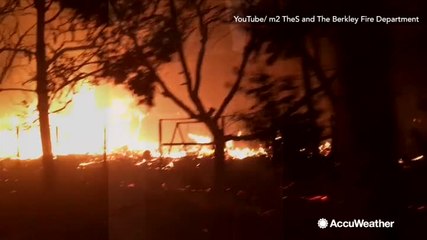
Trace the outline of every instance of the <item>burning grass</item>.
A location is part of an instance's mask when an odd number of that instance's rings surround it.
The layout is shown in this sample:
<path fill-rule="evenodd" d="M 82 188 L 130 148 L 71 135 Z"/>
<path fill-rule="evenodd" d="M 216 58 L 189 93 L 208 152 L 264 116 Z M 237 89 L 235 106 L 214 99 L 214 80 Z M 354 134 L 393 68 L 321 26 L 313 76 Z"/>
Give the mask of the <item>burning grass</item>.
<path fill-rule="evenodd" d="M 101 155 L 105 152 L 110 155 L 127 154 L 139 154 L 147 150 L 151 152 L 154 157 L 159 157 L 159 143 L 155 140 L 158 136 L 147 130 L 147 126 L 152 126 L 146 119 L 148 113 L 138 105 L 137 99 L 124 88 L 107 84 L 100 86 L 93 86 L 88 83 L 84 82 L 76 88 L 74 94 L 58 99 L 52 105 L 52 110 L 62 107 L 61 103 L 72 100 L 63 111 L 55 112 L 50 115 L 52 150 L 54 155 L 60 156 L 88 154 L 93 155 Z M 42 151 L 35 100 L 20 114 L 12 112 L 8 114 L 0 116 L 0 159 L 13 159 L 28 160 L 41 158 Z M 229 156 L 236 159 L 268 154 L 262 146 L 251 147 L 245 146 L 238 146 L 232 141 L 228 141 L 226 150 Z M 213 155 L 213 150 L 208 146 L 194 146 L 190 148 L 175 148 L 162 155 L 163 157 L 180 158 L 189 155 L 196 155 L 201 158 Z M 206 129 L 203 129 L 204 135 L 187 132 L 184 137 L 193 143 L 204 144 L 212 142 L 212 137 L 207 134 Z"/>

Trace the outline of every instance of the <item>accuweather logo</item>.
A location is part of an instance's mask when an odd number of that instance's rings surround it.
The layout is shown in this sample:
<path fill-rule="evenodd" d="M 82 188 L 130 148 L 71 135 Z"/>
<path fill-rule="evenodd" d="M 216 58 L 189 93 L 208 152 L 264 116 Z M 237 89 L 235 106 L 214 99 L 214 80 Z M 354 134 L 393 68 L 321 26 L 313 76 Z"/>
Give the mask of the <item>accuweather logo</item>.
<path fill-rule="evenodd" d="M 317 225 L 318 223 L 318 227 L 321 229 L 325 229 L 328 225 L 328 222 L 325 218 L 321 218 L 320 220 L 319 218 Z"/>
<path fill-rule="evenodd" d="M 393 228 L 394 226 L 395 221 L 384 221 L 380 219 L 369 221 L 367 221 L 363 219 L 356 219 L 349 221 L 340 221 L 333 219 L 329 222 L 328 221 L 328 220 L 324 218 L 320 218 L 317 223 L 317 224 L 320 229 L 331 228 Z"/>

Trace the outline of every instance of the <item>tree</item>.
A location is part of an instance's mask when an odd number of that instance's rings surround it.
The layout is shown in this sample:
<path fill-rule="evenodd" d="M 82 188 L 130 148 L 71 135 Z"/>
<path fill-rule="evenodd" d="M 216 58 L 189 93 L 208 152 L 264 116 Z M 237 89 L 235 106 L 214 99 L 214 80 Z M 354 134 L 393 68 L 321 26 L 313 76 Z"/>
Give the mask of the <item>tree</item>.
<path fill-rule="evenodd" d="M 18 4 L 18 0 L 6 0 L 2 2 L 0 6 L 0 23 L 1 23 L 3 19 L 6 15 L 10 13 L 16 8 Z"/>
<path fill-rule="evenodd" d="M 22 2 L 6 14 L 10 17 L 6 24 L 14 26 L 13 30 L 6 35 L 2 34 L 3 38 L 12 37 L 0 45 L 0 53 L 8 54 L 6 58 L 6 64 L 2 71 L 3 78 L 16 67 L 23 67 L 18 64 L 18 60 L 27 59 L 28 66 L 36 65 L 36 74 L 29 79 L 21 81 L 22 87 L 12 88 L 0 88 L 0 91 L 21 91 L 34 92 L 37 96 L 37 107 L 43 156 L 42 158 L 47 179 L 51 179 L 53 171 L 53 158 L 50 132 L 49 113 L 53 111 L 59 111 L 67 106 L 56 109 L 51 109 L 52 101 L 60 99 L 74 88 L 77 82 L 95 75 L 99 70 L 99 62 L 95 57 L 95 42 L 96 36 L 102 29 L 97 25 L 80 21 L 77 15 L 52 1 L 36 0 L 32 3 Z M 36 23 L 23 31 L 26 16 L 35 16 L 32 20 Z"/>
<path fill-rule="evenodd" d="M 335 95 L 330 87 L 335 78 L 335 66 L 327 66 L 327 53 L 324 48 L 327 43 L 324 38 L 331 32 L 329 28 L 314 24 L 300 23 L 278 24 L 264 23 L 249 23 L 240 25 L 254 38 L 256 52 L 259 59 L 266 58 L 265 63 L 266 67 L 252 77 L 253 81 L 247 88 L 246 93 L 255 100 L 251 115 L 242 115 L 252 132 L 251 137 L 265 140 L 272 145 L 274 162 L 285 164 L 283 177 L 295 176 L 299 175 L 311 178 L 327 172 L 321 170 L 320 166 L 325 167 L 329 165 L 319 153 L 318 148 L 322 140 L 329 139 L 334 128 L 330 117 Z M 301 5 L 295 1 L 252 1 L 248 0 L 235 10 L 236 14 L 241 11 L 243 15 L 272 16 L 297 16 L 311 15 L 312 1 L 306 1 Z M 298 70 L 269 72 L 268 66 L 283 64 L 282 60 L 292 61 L 298 64 Z M 310 172 L 313 168 L 315 172 Z"/>
<path fill-rule="evenodd" d="M 403 205 L 402 196 L 402 183 L 400 179 L 400 171 L 397 163 L 396 140 L 395 91 L 392 74 L 396 73 L 393 69 L 396 65 L 397 58 L 401 57 L 395 52 L 399 45 L 395 38 L 398 31 L 392 26 L 379 25 L 337 26 L 330 28 L 324 25 L 311 24 L 316 28 L 320 28 L 331 41 L 338 57 L 336 63 L 338 88 L 328 95 L 332 97 L 335 124 L 333 138 L 333 147 L 337 160 L 341 163 L 338 187 L 334 197 L 343 204 L 337 204 L 335 214 L 342 218 L 369 217 L 373 219 L 378 218 L 400 219 Z M 392 5 L 384 2 L 360 1 L 349 1 L 344 4 L 337 1 L 289 1 L 286 6 L 300 6 L 296 9 L 283 10 L 283 14 L 298 15 L 321 14 L 312 9 L 322 9 L 322 13 L 342 14 L 350 9 L 360 15 L 371 15 L 382 13 L 388 9 L 393 9 Z M 276 47 L 272 52 L 277 55 L 280 50 L 287 49 L 287 42 L 276 35 L 257 34 L 264 37 L 265 42 Z M 361 232 L 357 234 L 342 235 L 341 238 L 352 239 L 390 237 L 392 233 L 385 234 L 377 232 Z M 320 81 L 327 79 L 319 67 L 313 64 L 312 70 Z M 421 56 L 417 48 L 417 53 L 410 56 Z M 295 27 L 304 27 L 308 25 L 299 24 Z M 414 6 L 423 6 L 420 2 Z M 416 12 L 406 11 L 412 15 Z M 278 8 L 262 8 L 264 9 L 279 9 Z M 324 88 L 329 92 L 333 89 Z M 309 63 L 312 58 L 308 57 Z"/>
<path fill-rule="evenodd" d="M 152 106 L 156 88 L 160 89 L 162 95 L 169 99 L 179 107 L 190 117 L 198 120 L 206 125 L 213 137 L 215 148 L 215 161 L 216 183 L 218 187 L 222 184 L 225 165 L 225 154 L 224 150 L 226 138 L 219 120 L 238 91 L 243 80 L 245 71 L 252 51 L 250 41 L 246 45 L 232 86 L 218 107 L 207 109 L 200 95 L 200 87 L 207 79 L 202 73 L 208 42 L 212 37 L 214 27 L 219 25 L 226 16 L 224 7 L 204 0 L 186 1 L 170 0 L 166 1 L 155 1 L 151 3 L 138 1 L 119 2 L 113 6 L 118 17 L 109 34 L 103 37 L 108 43 L 100 55 L 100 59 L 107 59 L 104 75 L 114 78 L 117 83 L 125 83 L 138 95 L 143 97 L 143 102 Z M 181 74 L 190 103 L 188 103 L 177 95 L 177 91 L 169 87 L 166 79 L 162 78 L 159 72 L 160 67 L 172 61 L 172 55 L 176 56 L 182 70 Z M 197 48 L 197 57 L 192 68 L 188 59 L 189 39 L 197 35 L 201 42 Z M 191 50 L 196 49 L 192 45 Z"/>
<path fill-rule="evenodd" d="M 13 62 L 17 52 L 6 52 L 3 45 L 5 45 L 13 36 L 17 34 L 17 24 L 11 29 L 1 28 L 0 39 L 1 44 L 0 53 L 0 61 L 2 61 L 2 65 L 0 67 L 0 85 L 5 78 Z M 18 6 L 18 1 L 14 0 L 8 0 L 3 2 L 0 6 L 0 26 L 6 25 L 5 18 L 11 14 Z"/>
<path fill-rule="evenodd" d="M 246 125 L 250 131 L 250 134 L 242 137 L 250 137 L 266 142 L 272 150 L 272 158 L 274 165 L 283 167 L 284 174 L 281 176 L 287 181 L 291 181 L 296 182 L 299 189 L 301 183 L 311 183 L 313 179 L 322 173 L 320 166 L 325 163 L 322 158 L 318 149 L 322 139 L 329 136 L 325 135 L 324 127 L 316 121 L 321 112 L 315 108 L 310 112 L 307 107 L 307 94 L 302 95 L 300 89 L 304 87 L 303 80 L 297 76 L 279 77 L 275 78 L 264 73 L 260 73 L 251 78 L 254 83 L 246 90 L 246 94 L 255 100 L 251 114 L 242 114 L 241 118 L 245 121 Z M 317 105 L 317 101 L 312 102 Z"/>
<path fill-rule="evenodd" d="M 277 64 L 279 60 L 292 60 L 298 62 L 300 66 L 300 73 L 293 73 L 281 72 L 267 78 L 258 79 L 254 89 L 250 91 L 250 95 L 256 95 L 256 88 L 261 87 L 265 88 L 270 85 L 275 85 L 279 91 L 270 92 L 271 96 L 287 95 L 288 87 L 283 88 L 279 86 L 288 86 L 294 84 L 296 89 L 302 93 L 302 97 L 286 98 L 279 102 L 275 102 L 276 107 L 282 109 L 283 120 L 297 112 L 305 109 L 314 126 L 318 118 L 316 102 L 320 95 L 326 96 L 329 101 L 333 102 L 334 98 L 334 94 L 331 88 L 332 83 L 336 77 L 334 68 L 330 66 L 326 69 L 323 62 L 326 54 L 330 54 L 324 50 L 325 41 L 331 32 L 330 28 L 313 24 L 302 23 L 300 24 L 267 24 L 249 23 L 242 26 L 254 39 L 257 56 L 267 56 L 265 63 L 268 66 Z M 299 1 L 249 1 L 243 1 L 242 5 L 237 7 L 236 12 L 242 12 L 246 15 L 263 15 L 271 16 L 311 14 L 321 3 L 309 1 L 303 1 L 302 5 Z M 267 74 L 265 73 L 258 73 L 258 76 Z M 259 98 L 260 102 L 258 108 L 263 105 Z M 299 81 L 294 81 L 296 77 Z M 282 105 L 286 102 L 286 106 Z"/>

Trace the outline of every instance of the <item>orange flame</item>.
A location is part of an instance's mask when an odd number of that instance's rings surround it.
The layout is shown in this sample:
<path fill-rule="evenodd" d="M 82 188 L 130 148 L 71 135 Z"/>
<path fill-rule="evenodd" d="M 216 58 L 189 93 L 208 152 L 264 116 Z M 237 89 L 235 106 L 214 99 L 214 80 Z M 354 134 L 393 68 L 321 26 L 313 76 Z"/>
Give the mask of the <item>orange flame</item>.
<path fill-rule="evenodd" d="M 94 87 L 88 84 L 82 84 L 78 92 L 73 95 L 71 104 L 65 110 L 50 115 L 51 127 L 51 134 L 53 153 L 58 156 L 76 154 L 102 155 L 105 149 L 107 154 L 130 151 L 135 152 L 150 151 L 153 157 L 159 157 L 158 144 L 149 138 L 142 138 L 141 127 L 144 123 L 145 113 L 138 105 L 134 97 L 126 90 L 116 86 L 106 85 Z M 38 115 L 33 105 L 26 118 L 11 116 L 0 119 L 0 158 L 23 159 L 36 159 L 42 156 L 39 129 L 36 123 Z M 183 150 L 175 150 L 162 155 L 163 157 L 176 158 L 181 158 L 190 154 L 201 158 L 213 155 L 214 151 L 211 145 L 193 146 Z M 265 148 L 252 149 L 247 147 L 241 148 L 236 148 L 233 141 L 227 141 L 225 150 L 229 157 L 237 159 L 266 154 Z M 187 137 L 196 143 L 204 144 L 212 143 L 213 137 L 188 133 Z M 53 103 L 54 107 L 60 103 Z M 29 126 L 24 129 L 24 125 Z"/>
<path fill-rule="evenodd" d="M 207 136 L 203 136 L 190 133 L 189 132 L 188 137 L 197 143 L 210 143 L 212 142 L 212 138 L 211 138 Z"/>
<path fill-rule="evenodd" d="M 111 153 L 123 147 L 134 150 L 147 150 L 156 151 L 158 145 L 151 141 L 140 138 L 140 127 L 143 122 L 145 115 L 143 111 L 139 108 L 132 96 L 124 93 L 115 95 L 111 93 L 111 86 L 99 87 L 92 87 L 88 85 L 83 85 L 78 92 L 73 96 L 73 100 L 69 107 L 62 112 L 50 114 L 52 143 L 54 155 L 84 154 L 102 154 L 104 150 L 104 138 L 107 140 L 105 145 L 107 153 Z M 8 127 L 0 129 L 0 158 L 34 159 L 41 157 L 41 146 L 38 125 L 32 123 L 37 117 L 36 112 L 21 121 L 16 117 L 10 117 Z M 27 130 L 22 127 L 23 123 L 31 126 Z M 116 90 L 120 93 L 124 89 Z M 15 129 L 20 132 L 14 132 Z"/>

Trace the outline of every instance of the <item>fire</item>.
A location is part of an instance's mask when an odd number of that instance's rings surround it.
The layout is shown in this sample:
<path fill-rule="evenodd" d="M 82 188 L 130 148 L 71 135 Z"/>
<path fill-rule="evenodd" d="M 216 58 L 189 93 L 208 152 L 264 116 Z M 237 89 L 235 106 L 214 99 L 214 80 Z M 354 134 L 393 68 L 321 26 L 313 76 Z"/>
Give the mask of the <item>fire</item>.
<path fill-rule="evenodd" d="M 63 111 L 51 114 L 50 118 L 51 122 L 51 126 L 52 148 L 55 155 L 84 154 L 102 154 L 106 148 L 107 153 L 111 153 L 119 149 L 124 148 L 135 150 L 146 150 L 155 151 L 157 148 L 157 144 L 151 141 L 141 139 L 140 128 L 146 114 L 138 107 L 133 97 L 122 89 L 115 88 L 108 86 L 97 87 L 83 84 L 77 93 L 72 96 L 72 103 Z M 0 139 L 1 143 L 0 152 L 0 158 L 34 159 L 41 157 L 41 146 L 38 125 L 34 123 L 37 118 L 37 114 L 34 110 L 29 116 L 21 120 L 15 116 L 1 120 L 9 121 L 9 124 L 1 124 L 7 127 L 0 130 Z M 23 125 L 29 125 L 25 129 Z"/>
<path fill-rule="evenodd" d="M 262 147 L 255 149 L 247 147 L 241 147 L 243 148 L 235 147 L 234 145 L 234 141 L 231 140 L 226 142 L 226 149 L 225 149 L 228 156 L 234 159 L 242 159 L 250 157 L 263 155 L 267 155 L 267 154 L 266 150 Z M 193 140 L 197 143 L 201 143 L 201 144 L 214 142 L 213 141 L 212 137 L 206 136 L 193 134 L 189 133 L 191 134 L 188 134 L 189 138 Z M 203 146 L 198 152 L 198 157 L 201 157 L 213 155 L 214 151 L 210 148 L 206 146 Z M 242 131 L 239 131 L 236 135 L 241 136 L 242 135 Z"/>
<path fill-rule="evenodd" d="M 226 144 L 226 146 L 227 154 L 231 157 L 235 159 L 241 159 L 239 160 L 249 157 L 251 157 L 263 155 L 267 155 L 267 154 L 266 150 L 262 147 L 257 148 L 259 149 L 254 149 L 247 147 L 242 148 L 236 147 L 234 145 L 234 141 L 228 141 Z"/>
<path fill-rule="evenodd" d="M 190 133 L 189 132 L 188 137 L 197 143 L 202 143 L 200 144 L 207 143 L 211 143 L 212 141 L 212 139 L 211 138 L 207 136 L 203 136 Z"/>
<path fill-rule="evenodd" d="M 320 144 L 319 149 L 320 154 L 326 157 L 327 156 L 329 156 L 332 150 L 332 145 L 330 140 L 327 140 Z"/>
<path fill-rule="evenodd" d="M 50 115 L 52 147 L 55 156 L 88 154 L 92 155 L 102 155 L 104 151 L 108 154 L 118 153 L 139 154 L 146 150 L 150 150 L 152 157 L 160 157 L 158 143 L 153 141 L 153 136 L 145 136 L 142 132 L 142 127 L 146 114 L 137 103 L 135 99 L 126 89 L 111 85 L 94 86 L 87 84 L 82 84 L 76 93 L 72 97 L 72 101 L 64 110 Z M 42 154 L 39 131 L 37 120 L 38 116 L 35 103 L 29 107 L 26 117 L 10 116 L 1 118 L 0 129 L 0 159 L 6 158 L 27 160 L 40 158 Z M 188 132 L 187 137 L 194 142 L 205 145 L 190 146 L 162 154 L 163 157 L 180 158 L 190 155 L 200 158 L 214 155 L 214 148 L 208 144 L 213 142 L 212 137 Z M 234 159 L 243 159 L 248 157 L 268 154 L 263 148 L 254 149 L 247 147 L 235 147 L 233 141 L 227 141 L 225 150 L 228 156 Z M 59 107 L 61 103 L 55 102 L 52 108 Z"/>

